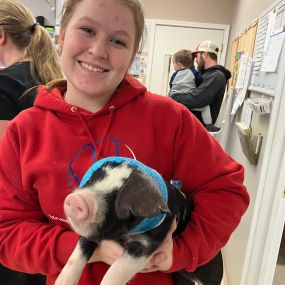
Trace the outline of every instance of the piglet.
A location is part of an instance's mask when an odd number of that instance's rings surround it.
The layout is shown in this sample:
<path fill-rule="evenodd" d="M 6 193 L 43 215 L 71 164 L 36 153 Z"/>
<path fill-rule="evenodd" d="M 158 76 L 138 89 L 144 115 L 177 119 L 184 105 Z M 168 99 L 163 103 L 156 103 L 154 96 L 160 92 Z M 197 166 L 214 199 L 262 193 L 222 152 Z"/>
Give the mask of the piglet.
<path fill-rule="evenodd" d="M 67 196 L 64 202 L 64 211 L 72 229 L 81 236 L 67 263 L 56 280 L 55 285 L 76 285 L 79 281 L 82 271 L 96 248 L 103 239 L 116 241 L 123 247 L 123 254 L 109 268 L 101 282 L 101 285 L 124 285 L 137 273 L 144 269 L 168 233 L 175 217 L 177 222 L 176 235 L 183 231 L 189 220 L 193 206 L 190 199 L 172 185 L 166 181 L 154 170 L 134 159 L 119 157 L 108 157 L 97 162 L 87 171 L 82 180 L 78 189 Z M 195 277 L 192 273 L 184 271 L 178 274 L 179 279 L 174 276 L 174 280 L 179 280 L 175 284 L 194 284 Z"/>
<path fill-rule="evenodd" d="M 124 285 L 137 273 L 146 267 L 153 254 L 165 238 L 175 217 L 175 213 L 170 210 L 167 204 L 168 198 L 168 190 L 164 180 L 157 172 L 137 161 L 132 159 L 117 157 L 109 157 L 94 164 L 87 172 L 82 180 L 79 188 L 66 197 L 64 204 L 64 212 L 73 230 L 81 236 L 77 245 L 56 281 L 56 285 L 74 285 L 78 283 L 83 269 L 97 246 L 104 239 L 116 241 L 123 247 L 124 251 L 122 256 L 112 264 L 102 280 L 101 285 Z"/>

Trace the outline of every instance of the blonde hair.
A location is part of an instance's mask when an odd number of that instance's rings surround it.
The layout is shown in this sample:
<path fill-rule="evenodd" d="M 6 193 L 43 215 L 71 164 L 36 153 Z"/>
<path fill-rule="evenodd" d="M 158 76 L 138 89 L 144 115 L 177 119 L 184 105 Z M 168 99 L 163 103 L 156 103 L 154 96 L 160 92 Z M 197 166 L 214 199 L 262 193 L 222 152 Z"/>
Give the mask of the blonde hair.
<path fill-rule="evenodd" d="M 139 0 L 118 0 L 123 4 L 127 6 L 132 11 L 134 18 L 136 29 L 136 35 L 134 48 L 133 55 L 133 59 L 136 54 L 142 47 L 144 43 L 145 34 L 145 23 L 143 10 Z M 60 27 L 61 31 L 60 32 L 62 35 L 65 31 L 75 11 L 77 4 L 84 0 L 66 0 L 63 7 L 61 20 Z M 60 79 L 61 80 L 56 80 L 47 84 L 48 89 L 52 89 L 55 87 L 62 87 L 64 84 L 64 80 Z"/>
<path fill-rule="evenodd" d="M 13 42 L 19 49 L 23 50 L 23 58 L 32 58 L 30 63 L 32 76 L 37 83 L 41 84 L 45 84 L 56 78 L 60 78 L 63 77 L 58 60 L 58 54 L 48 33 L 43 27 L 36 23 L 36 19 L 28 9 L 18 0 L 0 0 L 0 26 L 10 37 Z"/>
<path fill-rule="evenodd" d="M 181 49 L 183 50 L 180 50 L 173 55 L 173 58 L 176 63 L 179 63 L 186 67 L 186 68 L 190 68 L 194 66 L 194 63 L 192 54 L 191 50 Z"/>

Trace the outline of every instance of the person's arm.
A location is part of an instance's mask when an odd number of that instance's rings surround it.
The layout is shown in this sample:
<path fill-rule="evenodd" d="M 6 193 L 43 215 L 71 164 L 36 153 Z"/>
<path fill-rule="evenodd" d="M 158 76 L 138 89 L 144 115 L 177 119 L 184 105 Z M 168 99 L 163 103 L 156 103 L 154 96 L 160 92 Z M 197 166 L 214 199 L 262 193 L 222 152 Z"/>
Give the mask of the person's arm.
<path fill-rule="evenodd" d="M 185 110 L 181 113 L 181 118 L 174 118 L 181 123 L 175 135 L 175 140 L 174 153 L 169 155 L 174 157 L 173 165 L 174 171 L 172 179 L 182 181 L 184 193 L 190 197 L 194 203 L 194 209 L 191 216 L 191 220 L 184 231 L 173 242 L 173 249 L 170 245 L 165 250 L 166 257 L 171 251 L 173 255 L 172 267 L 168 268 L 163 265 L 168 264 L 166 260 L 155 267 L 159 270 L 173 272 L 183 269 L 190 271 L 194 271 L 197 267 L 206 263 L 216 255 L 229 239 L 232 233 L 238 225 L 249 204 L 249 195 L 243 183 L 244 175 L 243 167 L 232 159 L 221 147 L 217 141 L 205 131 L 202 125 L 191 115 L 189 111 Z"/>
<path fill-rule="evenodd" d="M 191 216 L 191 221 L 184 232 L 175 240 L 173 249 L 174 259 L 173 265 L 170 271 L 175 271 L 184 267 L 190 271 L 205 263 L 215 256 L 222 247 L 226 244 L 232 233 L 238 225 L 249 204 L 249 195 L 243 183 L 244 177 L 244 170 L 242 166 L 231 158 L 221 147 L 219 143 L 211 136 L 207 133 L 201 124 L 196 124 L 190 113 L 186 111 L 182 113 L 181 124 L 176 137 L 176 144 L 174 157 L 175 173 L 173 179 L 180 179 L 183 183 L 183 190 L 194 202 L 194 210 Z"/>
<path fill-rule="evenodd" d="M 191 92 L 183 93 L 176 93 L 170 97 L 175 100 L 175 101 L 180 103 L 187 107 L 189 109 L 200 108 L 211 104 L 213 101 L 217 93 L 225 84 L 225 79 L 224 75 L 219 72 L 212 72 L 210 75 L 205 78 L 204 78 L 202 83 L 195 89 Z"/>
<path fill-rule="evenodd" d="M 0 257 L 1 263 L 5 266 L 15 270 L 31 273 L 58 274 L 73 250 L 78 240 L 78 236 L 68 228 L 57 225 L 50 224 L 42 212 L 37 193 L 33 188 L 32 181 L 28 187 L 24 187 L 22 179 L 24 170 L 21 169 L 19 140 L 17 134 L 17 127 L 11 122 L 8 127 L 5 135 L 0 141 L 0 223 Z"/>

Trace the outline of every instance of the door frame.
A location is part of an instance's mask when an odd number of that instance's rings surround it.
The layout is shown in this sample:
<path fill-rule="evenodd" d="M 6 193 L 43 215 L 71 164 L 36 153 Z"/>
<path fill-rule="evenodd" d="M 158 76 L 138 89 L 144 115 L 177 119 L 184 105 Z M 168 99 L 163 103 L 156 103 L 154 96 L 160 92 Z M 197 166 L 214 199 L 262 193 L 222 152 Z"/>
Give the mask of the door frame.
<path fill-rule="evenodd" d="M 146 19 L 148 38 L 147 45 L 146 49 L 148 53 L 148 57 L 146 71 L 146 81 L 145 85 L 149 90 L 150 84 L 151 73 L 152 67 L 153 55 L 155 44 L 155 34 L 157 26 L 173 26 L 193 28 L 199 28 L 221 30 L 224 32 L 223 43 L 222 49 L 219 61 L 220 64 L 224 66 L 227 52 L 228 42 L 230 29 L 230 25 L 215 24 L 209 23 L 190 22 L 155 19 Z"/>

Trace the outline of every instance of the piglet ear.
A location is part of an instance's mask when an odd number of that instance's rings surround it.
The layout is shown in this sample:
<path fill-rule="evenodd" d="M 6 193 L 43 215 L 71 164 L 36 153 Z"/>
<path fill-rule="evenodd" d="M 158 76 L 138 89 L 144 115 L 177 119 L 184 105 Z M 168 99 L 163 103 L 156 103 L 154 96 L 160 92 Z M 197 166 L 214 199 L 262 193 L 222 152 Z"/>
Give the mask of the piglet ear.
<path fill-rule="evenodd" d="M 157 186 L 154 181 L 150 178 L 136 170 L 134 170 L 129 177 L 118 191 L 116 202 L 116 209 L 118 217 L 122 219 L 128 218 L 132 214 L 138 217 L 144 217 L 156 215 L 162 212 L 169 212 L 169 208 L 163 199 Z"/>

